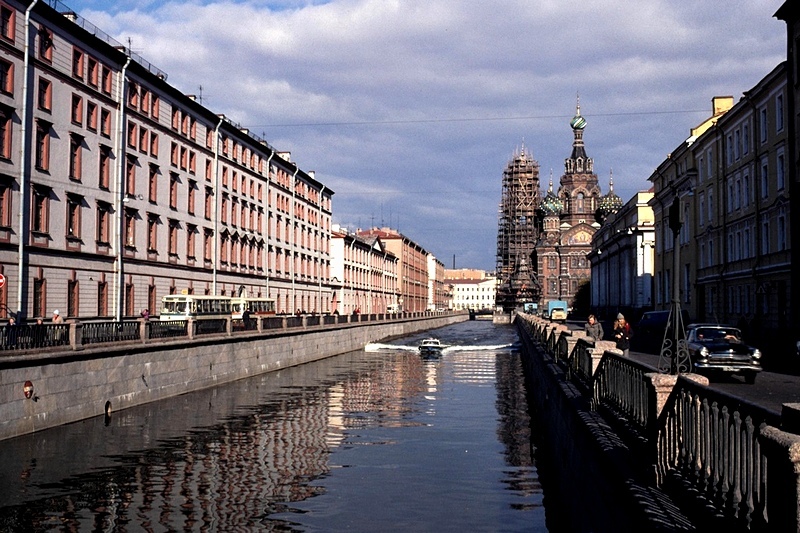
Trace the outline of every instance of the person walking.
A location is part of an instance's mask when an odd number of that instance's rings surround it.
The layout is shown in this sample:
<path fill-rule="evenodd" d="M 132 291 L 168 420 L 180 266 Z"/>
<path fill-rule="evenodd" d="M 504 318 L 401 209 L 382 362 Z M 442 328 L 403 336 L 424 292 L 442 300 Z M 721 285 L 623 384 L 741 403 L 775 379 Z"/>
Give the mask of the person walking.
<path fill-rule="evenodd" d="M 630 325 L 626 320 L 623 314 L 619 313 L 614 324 L 614 338 L 616 342 L 616 348 L 622 351 L 624 357 L 629 357 L 630 341 L 632 334 L 632 329 Z"/>
<path fill-rule="evenodd" d="M 604 336 L 604 331 L 602 326 L 596 319 L 594 314 L 589 315 L 584 330 L 587 336 L 591 338 L 596 342 L 602 340 Z"/>

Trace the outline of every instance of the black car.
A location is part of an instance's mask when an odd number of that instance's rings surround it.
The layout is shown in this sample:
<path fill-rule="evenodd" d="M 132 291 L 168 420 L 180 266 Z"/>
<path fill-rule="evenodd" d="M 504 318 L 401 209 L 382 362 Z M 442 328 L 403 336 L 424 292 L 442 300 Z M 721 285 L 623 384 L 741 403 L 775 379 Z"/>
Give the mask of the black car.
<path fill-rule="evenodd" d="M 741 331 L 737 328 L 728 326 L 711 324 L 690 324 L 687 329 L 687 346 L 692 364 L 692 368 L 695 373 L 707 375 L 713 374 L 734 375 L 740 375 L 744 377 L 746 382 L 750 384 L 754 383 L 757 375 L 762 370 L 760 362 L 761 354 L 759 350 L 744 343 L 741 339 Z"/>
<path fill-rule="evenodd" d="M 658 354 L 661 348 L 667 326 L 669 322 L 671 311 L 666 310 L 662 311 L 649 311 L 644 313 L 634 329 L 634 335 L 632 338 L 632 346 L 634 350 L 650 353 Z M 684 309 L 681 314 L 682 316 L 682 324 L 685 326 L 689 321 L 689 315 Z"/>

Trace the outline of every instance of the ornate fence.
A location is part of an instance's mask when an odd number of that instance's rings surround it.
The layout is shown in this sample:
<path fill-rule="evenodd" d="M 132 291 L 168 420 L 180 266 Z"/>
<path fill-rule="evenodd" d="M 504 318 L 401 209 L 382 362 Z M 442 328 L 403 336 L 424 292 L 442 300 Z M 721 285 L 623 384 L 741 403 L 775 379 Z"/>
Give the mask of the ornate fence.
<path fill-rule="evenodd" d="M 202 335 L 228 335 L 302 328 L 334 327 L 350 323 L 394 321 L 442 315 L 432 312 L 385 314 L 324 315 L 288 315 L 252 316 L 246 320 L 225 318 L 166 321 L 138 319 L 118 321 L 82 321 L 71 320 L 61 324 L 18 324 L 0 326 L 0 352 L 6 355 L 17 354 L 45 349 L 62 349 L 69 347 L 74 350 L 81 347 L 114 343 L 137 343 L 174 338 L 191 338 Z"/>
<path fill-rule="evenodd" d="M 645 456 L 645 461 L 653 465 L 653 483 L 666 491 L 689 512 L 712 515 L 717 522 L 750 531 L 800 531 L 800 434 L 800 407 L 785 405 L 783 415 L 707 387 L 707 379 L 691 374 L 679 376 L 660 375 L 654 367 L 626 358 L 608 342 L 594 342 L 583 334 L 530 315 L 517 316 L 519 328 L 565 371 L 564 376 L 592 399 L 591 405 L 604 416 L 612 427 L 625 430 L 618 432 L 622 439 Z"/>

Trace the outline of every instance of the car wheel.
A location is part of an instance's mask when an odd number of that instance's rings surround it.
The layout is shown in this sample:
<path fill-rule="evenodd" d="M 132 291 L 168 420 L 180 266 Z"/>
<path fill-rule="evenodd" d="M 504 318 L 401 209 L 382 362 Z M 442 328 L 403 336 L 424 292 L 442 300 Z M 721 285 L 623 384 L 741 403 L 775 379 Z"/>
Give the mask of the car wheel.
<path fill-rule="evenodd" d="M 745 382 L 748 384 L 754 384 L 756 379 L 757 374 L 753 372 L 752 372 L 745 375 Z"/>

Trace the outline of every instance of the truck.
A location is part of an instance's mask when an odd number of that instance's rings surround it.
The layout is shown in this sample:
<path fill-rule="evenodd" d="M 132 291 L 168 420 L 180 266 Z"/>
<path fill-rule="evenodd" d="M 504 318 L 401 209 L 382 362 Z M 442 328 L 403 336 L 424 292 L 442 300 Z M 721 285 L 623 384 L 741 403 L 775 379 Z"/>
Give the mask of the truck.
<path fill-rule="evenodd" d="M 547 313 L 548 318 L 553 321 L 558 321 L 565 322 L 567 318 L 568 311 L 568 305 L 566 301 L 560 300 L 552 300 L 548 301 L 547 308 L 548 312 Z"/>

